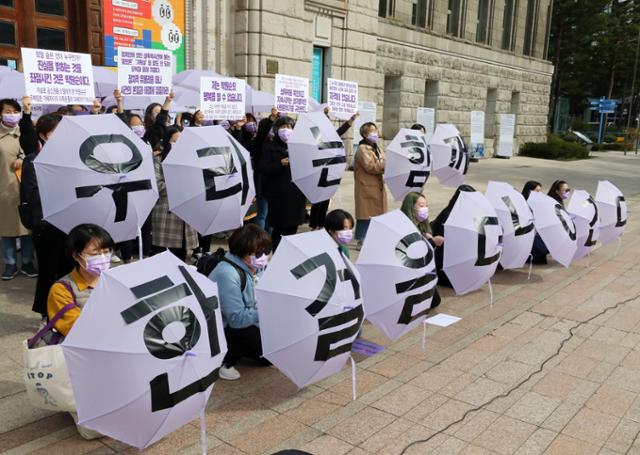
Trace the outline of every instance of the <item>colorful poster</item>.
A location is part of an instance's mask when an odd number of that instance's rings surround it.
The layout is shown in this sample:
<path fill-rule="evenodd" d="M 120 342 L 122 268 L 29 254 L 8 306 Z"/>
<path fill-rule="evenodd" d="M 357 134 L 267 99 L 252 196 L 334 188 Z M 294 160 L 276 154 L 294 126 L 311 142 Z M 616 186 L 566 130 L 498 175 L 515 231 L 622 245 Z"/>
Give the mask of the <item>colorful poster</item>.
<path fill-rule="evenodd" d="M 275 88 L 276 108 L 283 113 L 299 113 L 306 112 L 308 105 L 309 79 L 301 77 L 291 76 L 280 74 L 276 74 L 275 81 Z"/>
<path fill-rule="evenodd" d="M 68 52 L 25 48 L 21 48 L 22 55 L 26 95 L 30 96 L 33 104 L 56 104 L 60 105 L 71 104 L 91 105 L 95 98 L 92 61 L 90 54 L 84 54 Z"/>
<path fill-rule="evenodd" d="M 117 48 L 121 46 L 129 48 L 145 48 L 171 51 L 175 59 L 175 70 L 179 72 L 185 69 L 185 47 L 184 43 L 185 23 L 185 0 L 103 0 L 105 44 L 105 66 L 117 66 Z"/>
<path fill-rule="evenodd" d="M 118 47 L 118 87 L 123 96 L 167 96 L 171 90 L 173 71 L 173 58 L 170 51 Z"/>
<path fill-rule="evenodd" d="M 499 140 L 497 156 L 501 157 L 511 157 L 513 154 L 513 149 L 515 129 L 515 114 L 500 114 Z"/>
<path fill-rule="evenodd" d="M 358 82 L 333 79 L 327 79 L 328 101 L 328 105 L 331 109 L 331 113 L 332 117 L 342 120 L 349 120 L 358 110 Z"/>
<path fill-rule="evenodd" d="M 416 111 L 416 123 L 420 124 L 425 127 L 425 136 L 427 140 L 433 135 L 435 127 L 435 109 L 431 108 L 422 107 L 418 107 Z"/>
<path fill-rule="evenodd" d="M 201 77 L 200 98 L 200 105 L 206 120 L 239 120 L 243 118 L 245 114 L 245 97 L 246 83 L 243 79 Z"/>
<path fill-rule="evenodd" d="M 485 113 L 482 111 L 471 111 L 470 116 L 470 123 L 471 135 L 470 140 L 471 144 L 470 153 L 470 158 L 475 159 L 484 158 L 484 135 Z"/>

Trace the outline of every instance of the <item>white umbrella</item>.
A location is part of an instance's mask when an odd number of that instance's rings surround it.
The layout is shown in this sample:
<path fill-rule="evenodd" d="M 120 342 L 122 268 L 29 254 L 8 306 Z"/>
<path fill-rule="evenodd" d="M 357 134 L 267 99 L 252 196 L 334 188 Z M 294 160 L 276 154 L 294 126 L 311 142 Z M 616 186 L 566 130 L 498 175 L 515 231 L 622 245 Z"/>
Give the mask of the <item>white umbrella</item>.
<path fill-rule="evenodd" d="M 0 75 L 0 98 L 21 99 L 26 93 L 24 75 L 22 72 L 12 70 L 8 71 L 3 71 Z"/>
<path fill-rule="evenodd" d="M 301 388 L 341 371 L 350 356 L 351 346 L 362 324 L 364 313 L 360 295 L 360 276 L 353 264 L 340 253 L 335 241 L 323 230 L 284 237 L 255 289 L 258 308 L 264 356 Z"/>
<path fill-rule="evenodd" d="M 105 272 L 62 345 L 72 384 L 80 423 L 98 432 L 142 449 L 201 415 L 206 405 L 227 349 L 216 285 L 167 251 L 153 257 Z"/>
<path fill-rule="evenodd" d="M 579 259 L 589 254 L 593 249 L 599 237 L 599 223 L 598 208 L 592 197 L 585 190 L 574 190 L 566 210 L 571 216 L 574 222 L 576 229 L 577 250 L 572 260 Z"/>
<path fill-rule="evenodd" d="M 431 304 L 437 280 L 433 249 L 405 214 L 398 209 L 383 215 L 371 218 L 371 223 L 365 240 L 358 258 L 357 267 L 362 278 L 363 302 L 368 320 L 385 333 L 390 339 L 395 340 L 423 323 Z"/>
<path fill-rule="evenodd" d="M 162 164 L 170 210 L 203 235 L 234 229 L 242 226 L 243 219 L 255 195 L 252 167 L 249 152 L 240 145 L 221 125 L 194 128 L 185 128 L 180 137 Z"/>
<path fill-rule="evenodd" d="M 197 90 L 193 89 L 189 87 L 179 86 L 173 86 L 174 98 L 174 102 L 181 106 L 187 106 L 191 108 L 199 108 L 200 104 L 200 94 L 199 89 Z"/>
<path fill-rule="evenodd" d="M 262 112 L 270 112 L 275 105 L 275 97 L 273 93 L 256 90 L 247 84 L 246 87 L 245 110 L 247 112 L 255 113 Z"/>
<path fill-rule="evenodd" d="M 483 194 L 477 191 L 471 192 L 461 191 L 444 225 L 445 240 L 444 245 L 443 269 L 452 284 L 456 294 L 464 294 L 479 289 L 483 284 L 487 283 L 494 274 L 502 251 L 502 232 L 495 209 Z"/>
<path fill-rule="evenodd" d="M 99 98 L 110 96 L 117 87 L 117 72 L 109 67 L 93 66 L 93 75 L 95 96 Z"/>
<path fill-rule="evenodd" d="M 211 70 L 192 69 L 179 72 L 175 74 L 172 79 L 173 85 L 188 88 L 198 92 L 200 91 L 200 81 L 202 77 L 213 77 L 211 78 L 225 77 Z"/>
<path fill-rule="evenodd" d="M 621 237 L 625 229 L 627 222 L 627 207 L 625 199 L 621 191 L 614 185 L 608 181 L 599 181 L 595 198 L 595 201 L 598 207 L 600 222 L 600 241 L 605 245 L 612 243 Z"/>
<path fill-rule="evenodd" d="M 432 171 L 443 185 L 457 187 L 464 182 L 464 176 L 468 171 L 469 157 L 468 150 L 460 133 L 454 125 L 450 124 L 438 124 L 433 135 L 429 141 L 430 148 L 433 162 L 432 167 Z"/>
<path fill-rule="evenodd" d="M 147 218 L 158 198 L 158 194 L 151 148 L 138 137 L 116 115 L 65 116 L 34 162 L 43 210 L 44 219 L 67 233 L 78 224 L 93 223 L 105 228 L 117 242 L 135 238 L 139 229 Z"/>
<path fill-rule="evenodd" d="M 387 147 L 384 176 L 385 182 L 396 200 L 401 201 L 410 192 L 414 191 L 421 192 L 422 188 L 428 179 L 431 168 L 431 153 L 424 136 L 420 131 L 402 128 Z"/>
<path fill-rule="evenodd" d="M 565 267 L 569 267 L 577 250 L 576 231 L 575 225 L 570 216 L 562 205 L 552 198 L 539 192 L 531 192 L 527 201 L 534 215 L 534 225 L 537 231 L 553 258 Z"/>
<path fill-rule="evenodd" d="M 535 235 L 532 212 L 522 194 L 509 184 L 504 182 L 489 181 L 485 194 L 497 213 L 500 225 L 503 230 L 503 250 L 500 259 L 500 263 L 504 269 L 514 269 L 523 267 L 530 255 Z"/>
<path fill-rule="evenodd" d="M 315 203 L 331 199 L 337 190 L 346 169 L 346 159 L 344 145 L 331 122 L 323 112 L 311 112 L 300 115 L 293 132 L 288 142 L 288 146 L 292 180 L 304 194 L 310 202 Z"/>
<path fill-rule="evenodd" d="M 148 96 L 123 96 L 123 108 L 127 110 L 140 110 L 144 111 L 150 104 L 157 103 L 161 105 L 164 103 L 166 97 L 162 96 Z M 117 103 L 112 94 L 103 99 L 101 105 L 106 108 L 117 105 Z M 175 109 L 176 105 L 172 103 L 171 110 Z"/>

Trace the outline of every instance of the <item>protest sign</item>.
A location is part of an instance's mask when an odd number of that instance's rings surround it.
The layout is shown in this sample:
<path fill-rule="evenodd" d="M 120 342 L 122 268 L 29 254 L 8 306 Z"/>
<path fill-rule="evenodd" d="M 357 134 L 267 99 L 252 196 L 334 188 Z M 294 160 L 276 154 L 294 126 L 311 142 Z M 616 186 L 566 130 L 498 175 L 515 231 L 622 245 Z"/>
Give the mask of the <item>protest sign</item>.
<path fill-rule="evenodd" d="M 471 137 L 470 140 L 471 144 L 470 149 L 470 158 L 475 159 L 484 158 L 484 133 L 485 113 L 482 111 L 471 111 L 470 116 Z"/>
<path fill-rule="evenodd" d="M 513 156 L 513 146 L 515 130 L 515 114 L 501 114 L 500 117 L 499 140 L 497 156 L 507 158 Z"/>
<path fill-rule="evenodd" d="M 275 88 L 276 108 L 283 113 L 301 113 L 307 111 L 308 103 L 309 82 L 308 78 L 297 77 L 279 74 L 276 74 L 275 83 Z"/>
<path fill-rule="evenodd" d="M 422 107 L 418 107 L 416 113 L 416 122 L 424 126 L 425 130 L 425 135 L 427 140 L 433 135 L 435 128 L 435 109 L 431 108 Z"/>
<path fill-rule="evenodd" d="M 245 114 L 245 99 L 246 83 L 244 80 L 232 78 L 220 78 L 202 77 L 200 91 L 200 106 L 206 120 L 240 120 Z"/>
<path fill-rule="evenodd" d="M 328 78 L 327 80 L 328 100 L 328 105 L 331 109 L 331 113 L 333 117 L 343 120 L 349 120 L 358 110 L 358 86 L 357 82 L 347 81 Z"/>
<path fill-rule="evenodd" d="M 95 98 L 93 71 L 90 55 L 77 53 L 39 49 L 21 48 L 25 81 L 25 89 L 26 95 L 30 96 L 33 104 L 72 104 L 91 105 Z"/>
<path fill-rule="evenodd" d="M 170 51 L 154 50 L 139 48 L 129 48 L 119 47 L 118 52 L 118 87 L 123 96 L 167 96 L 171 90 L 173 69 L 173 56 Z"/>

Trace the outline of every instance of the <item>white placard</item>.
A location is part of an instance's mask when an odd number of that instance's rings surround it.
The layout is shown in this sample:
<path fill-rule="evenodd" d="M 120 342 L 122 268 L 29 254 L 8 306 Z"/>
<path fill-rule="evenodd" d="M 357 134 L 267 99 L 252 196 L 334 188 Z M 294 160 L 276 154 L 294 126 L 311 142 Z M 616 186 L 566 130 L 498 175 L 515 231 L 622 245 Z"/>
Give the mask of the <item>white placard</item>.
<path fill-rule="evenodd" d="M 433 134 L 435 127 L 435 109 L 431 108 L 422 107 L 418 107 L 416 111 L 416 123 L 423 125 L 425 128 L 425 136 L 429 139 Z"/>
<path fill-rule="evenodd" d="M 500 114 L 499 141 L 497 155 L 501 157 L 511 157 L 513 154 L 513 148 L 515 129 L 515 114 Z"/>
<path fill-rule="evenodd" d="M 117 47 L 118 59 L 118 88 L 123 96 L 167 96 L 171 90 L 173 71 L 173 56 L 170 51 L 139 48 L 131 48 Z"/>
<path fill-rule="evenodd" d="M 308 104 L 309 82 L 308 78 L 299 77 L 280 74 L 276 74 L 275 81 L 275 102 L 277 110 L 283 113 L 298 113 L 307 112 Z"/>
<path fill-rule="evenodd" d="M 455 323 L 461 320 L 461 318 L 447 314 L 441 313 L 429 318 L 425 319 L 425 323 L 428 324 L 442 327 L 446 327 Z"/>
<path fill-rule="evenodd" d="M 355 120 L 353 124 L 354 138 L 354 147 L 357 147 L 357 143 L 362 139 L 360 135 L 360 127 L 365 123 L 369 122 L 376 123 L 377 105 L 373 102 L 369 102 L 363 101 L 358 103 L 358 107 L 359 117 Z"/>
<path fill-rule="evenodd" d="M 350 119 L 358 110 L 358 82 L 340 80 L 328 78 L 327 81 L 328 101 L 328 105 L 331 109 L 331 115 L 337 119 L 346 120 Z"/>
<path fill-rule="evenodd" d="M 206 120 L 239 120 L 243 118 L 245 114 L 245 99 L 246 83 L 243 79 L 229 78 L 223 78 L 201 77 L 200 96 L 200 106 Z"/>
<path fill-rule="evenodd" d="M 470 124 L 471 136 L 470 140 L 471 144 L 470 150 L 471 158 L 480 158 L 484 157 L 484 137 L 485 115 L 484 111 L 471 111 L 470 116 Z"/>
<path fill-rule="evenodd" d="M 21 48 L 22 54 L 26 95 L 30 96 L 32 104 L 57 104 L 62 105 L 71 104 L 92 105 L 95 98 L 93 72 L 91 56 L 87 54 L 38 49 Z"/>

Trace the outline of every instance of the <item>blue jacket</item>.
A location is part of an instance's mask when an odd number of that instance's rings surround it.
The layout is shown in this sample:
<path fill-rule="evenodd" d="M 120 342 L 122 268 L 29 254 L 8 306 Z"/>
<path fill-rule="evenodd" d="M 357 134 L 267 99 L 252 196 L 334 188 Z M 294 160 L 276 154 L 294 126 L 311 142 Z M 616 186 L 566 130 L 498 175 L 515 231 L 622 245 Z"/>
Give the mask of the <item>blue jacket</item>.
<path fill-rule="evenodd" d="M 254 290 L 254 277 L 247 265 L 237 256 L 227 252 L 225 255 L 226 259 L 235 263 L 243 270 L 246 275 L 246 286 L 243 293 L 241 286 L 241 280 L 237 269 L 224 261 L 219 263 L 208 277 L 217 284 L 224 326 L 228 326 L 235 329 L 246 328 L 254 325 L 258 326 L 258 314 L 256 306 Z"/>

